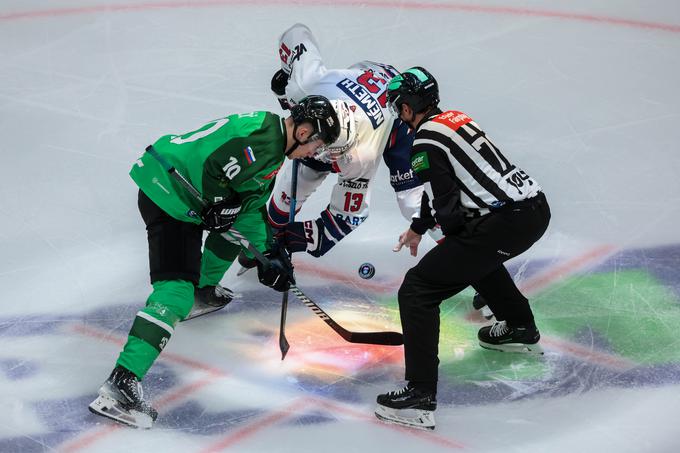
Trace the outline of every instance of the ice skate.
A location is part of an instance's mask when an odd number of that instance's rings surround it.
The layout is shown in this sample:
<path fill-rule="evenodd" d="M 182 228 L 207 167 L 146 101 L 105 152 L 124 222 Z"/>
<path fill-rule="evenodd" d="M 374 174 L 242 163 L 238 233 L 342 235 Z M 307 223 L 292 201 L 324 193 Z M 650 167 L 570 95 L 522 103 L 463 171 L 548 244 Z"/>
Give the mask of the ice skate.
<path fill-rule="evenodd" d="M 506 352 L 518 352 L 539 354 L 543 354 L 543 349 L 538 343 L 541 335 L 533 323 L 528 325 L 512 327 L 507 324 L 506 321 L 496 321 L 493 325 L 482 327 L 478 333 L 479 345 L 484 348 Z"/>
<path fill-rule="evenodd" d="M 431 391 L 423 390 L 408 386 L 400 390 L 382 394 L 377 397 L 377 406 L 375 412 L 376 417 L 383 422 L 414 428 L 426 430 L 434 430 L 435 426 L 434 412 L 437 404 L 435 396 Z"/>
<path fill-rule="evenodd" d="M 475 310 L 479 310 L 481 315 L 486 319 L 489 320 L 494 317 L 494 313 L 492 311 L 488 306 L 486 301 L 479 293 L 475 293 L 472 303 Z"/>
<path fill-rule="evenodd" d="M 235 296 L 233 292 L 229 289 L 218 285 L 216 286 L 206 286 L 202 288 L 196 288 L 194 295 L 194 304 L 191 311 L 184 321 L 189 320 L 216 311 L 225 307 L 228 303 L 232 301 Z"/>
<path fill-rule="evenodd" d="M 94 413 L 133 427 L 139 428 L 150 429 L 157 417 L 157 411 L 143 400 L 143 393 L 141 384 L 133 373 L 121 366 L 117 366 L 98 391 L 99 395 L 89 406 L 89 410 Z"/>

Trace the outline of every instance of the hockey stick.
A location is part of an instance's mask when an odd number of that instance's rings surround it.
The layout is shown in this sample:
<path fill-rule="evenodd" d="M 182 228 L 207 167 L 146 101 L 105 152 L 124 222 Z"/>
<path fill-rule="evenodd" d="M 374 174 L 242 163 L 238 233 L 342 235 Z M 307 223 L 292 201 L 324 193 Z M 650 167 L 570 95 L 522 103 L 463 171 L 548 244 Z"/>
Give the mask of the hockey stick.
<path fill-rule="evenodd" d="M 298 299 L 311 309 L 337 333 L 344 339 L 351 343 L 356 343 L 382 345 L 392 345 L 397 346 L 403 344 L 403 336 L 401 333 L 388 331 L 384 332 L 352 332 L 345 329 L 337 323 L 313 301 L 294 285 L 291 285 L 290 289 Z M 150 153 L 173 178 L 174 178 L 203 206 L 208 205 L 202 196 L 184 176 L 180 173 L 151 146 L 145 150 Z M 259 262 L 265 265 L 269 265 L 269 260 L 246 239 L 241 233 L 234 229 L 231 229 L 221 235 L 227 240 L 234 243 L 237 243 L 251 252 Z"/>
<path fill-rule="evenodd" d="M 285 327 L 289 294 L 289 290 L 285 290 L 282 296 L 279 341 L 280 350 L 282 354 L 282 360 L 284 360 L 290 346 L 285 335 Z M 290 195 L 290 200 L 289 223 L 293 223 L 295 216 L 296 203 L 298 162 L 296 158 L 292 163 L 292 173 Z"/>
<path fill-rule="evenodd" d="M 337 333 L 344 339 L 351 343 L 355 343 L 398 346 L 403 344 L 403 336 L 401 333 L 388 331 L 380 332 L 355 332 L 349 331 L 341 326 L 336 322 L 310 298 L 306 295 L 295 285 L 291 285 L 290 290 L 295 296 L 323 320 Z M 269 261 L 263 254 L 252 246 L 242 234 L 232 228 L 222 235 L 228 240 L 239 243 L 242 247 L 246 248 L 254 255 L 257 260 L 266 265 Z M 228 234 L 234 239 L 229 239 Z"/>

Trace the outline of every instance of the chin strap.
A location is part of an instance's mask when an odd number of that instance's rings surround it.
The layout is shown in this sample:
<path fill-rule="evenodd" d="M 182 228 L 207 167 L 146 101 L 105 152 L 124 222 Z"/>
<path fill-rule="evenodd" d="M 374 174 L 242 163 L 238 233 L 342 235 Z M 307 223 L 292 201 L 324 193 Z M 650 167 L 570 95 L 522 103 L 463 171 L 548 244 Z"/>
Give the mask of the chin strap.
<path fill-rule="evenodd" d="M 311 135 L 308 139 L 303 142 L 299 141 L 296 137 L 296 133 L 298 129 L 298 125 L 296 123 L 294 126 L 293 134 L 293 138 L 295 142 L 291 148 L 287 151 L 285 153 L 286 156 L 288 156 L 294 152 L 299 146 L 305 145 L 313 141 L 318 139 L 318 133 L 315 133 Z"/>
<path fill-rule="evenodd" d="M 298 129 L 298 125 L 296 123 L 294 126 L 293 134 L 293 138 L 295 142 L 290 149 L 285 152 L 285 154 L 287 157 L 295 151 L 300 145 L 304 145 L 304 143 L 301 143 L 298 139 L 297 141 L 296 134 Z"/>
<path fill-rule="evenodd" d="M 297 140 L 296 140 L 292 147 L 287 151 L 285 152 L 285 156 L 287 156 L 287 157 L 295 151 L 300 144 Z"/>

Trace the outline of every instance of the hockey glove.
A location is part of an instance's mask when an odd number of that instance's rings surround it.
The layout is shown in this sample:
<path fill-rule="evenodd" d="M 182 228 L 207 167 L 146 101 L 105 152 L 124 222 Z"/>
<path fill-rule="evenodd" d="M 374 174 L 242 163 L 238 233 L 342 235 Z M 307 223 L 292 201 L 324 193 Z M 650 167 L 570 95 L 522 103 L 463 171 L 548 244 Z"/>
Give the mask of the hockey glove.
<path fill-rule="evenodd" d="M 271 82 L 271 89 L 276 95 L 282 109 L 285 110 L 289 110 L 291 106 L 286 96 L 285 90 L 288 83 L 289 75 L 284 71 L 280 68 L 273 76 Z"/>
<path fill-rule="evenodd" d="M 275 237 L 280 247 L 284 247 L 291 253 L 303 251 L 307 250 L 308 242 L 310 243 L 314 242 L 312 238 L 307 238 L 308 234 L 312 234 L 311 230 L 307 232 L 305 230 L 305 222 L 293 222 L 287 224 L 276 232 Z"/>
<path fill-rule="evenodd" d="M 201 217 L 205 229 L 212 231 L 223 233 L 229 230 L 236 220 L 241 209 L 241 204 L 239 200 L 235 198 L 232 198 L 213 203 L 205 207 L 201 213 Z"/>
<path fill-rule="evenodd" d="M 291 284 L 295 284 L 293 269 L 289 253 L 282 247 L 276 245 L 271 249 L 263 254 L 269 261 L 266 265 L 258 261 L 257 263 L 258 273 L 258 278 L 261 283 L 279 292 L 283 292 L 289 289 Z"/>

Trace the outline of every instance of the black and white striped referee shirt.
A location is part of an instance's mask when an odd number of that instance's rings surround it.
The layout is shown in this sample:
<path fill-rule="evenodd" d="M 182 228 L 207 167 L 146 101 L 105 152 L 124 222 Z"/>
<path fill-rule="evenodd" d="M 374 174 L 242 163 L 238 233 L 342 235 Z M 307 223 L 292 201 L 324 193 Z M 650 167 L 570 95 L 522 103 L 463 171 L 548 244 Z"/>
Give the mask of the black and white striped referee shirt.
<path fill-rule="evenodd" d="M 412 168 L 423 182 L 434 212 L 435 219 L 441 226 L 444 233 L 453 231 L 463 224 L 466 218 L 475 217 L 488 214 L 492 209 L 501 207 L 509 203 L 532 198 L 542 190 L 535 180 L 509 161 L 487 137 L 484 131 L 466 114 L 458 111 L 450 111 L 442 112 L 437 109 L 436 113 L 423 121 L 418 127 L 411 153 Z M 420 217 L 425 218 L 432 216 L 427 210 L 428 202 L 424 199 Z"/>

